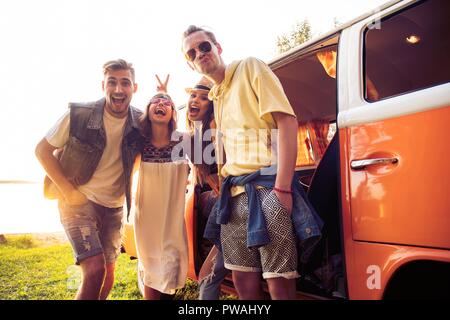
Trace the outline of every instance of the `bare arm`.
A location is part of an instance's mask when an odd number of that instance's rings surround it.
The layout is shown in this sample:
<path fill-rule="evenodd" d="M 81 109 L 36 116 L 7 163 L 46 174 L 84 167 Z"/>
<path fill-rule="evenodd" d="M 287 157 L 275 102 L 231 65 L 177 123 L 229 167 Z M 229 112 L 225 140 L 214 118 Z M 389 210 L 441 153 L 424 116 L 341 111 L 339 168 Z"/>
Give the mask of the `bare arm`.
<path fill-rule="evenodd" d="M 295 168 L 297 152 L 297 132 L 298 124 L 296 118 L 287 114 L 278 112 L 274 112 L 272 115 L 277 124 L 278 132 L 278 166 L 275 187 L 285 190 L 291 190 L 292 181 Z M 283 193 L 276 191 L 275 192 L 278 198 L 283 205 L 288 211 L 290 213 L 292 209 L 292 195 L 288 193 Z"/>
<path fill-rule="evenodd" d="M 61 167 L 57 159 L 53 154 L 57 148 L 53 146 L 44 138 L 37 144 L 35 151 L 37 157 L 47 174 L 57 187 L 60 194 L 68 204 L 73 205 L 80 205 L 86 203 L 87 200 L 85 196 L 74 187 L 67 179 L 64 175 Z"/>
<path fill-rule="evenodd" d="M 211 174 L 206 177 L 206 181 L 211 188 L 217 196 L 220 194 L 219 178 L 218 174 Z"/>
<path fill-rule="evenodd" d="M 141 161 L 141 153 L 137 153 L 139 154 L 135 157 L 134 165 L 133 163 L 132 175 L 134 175 L 139 169 Z"/>

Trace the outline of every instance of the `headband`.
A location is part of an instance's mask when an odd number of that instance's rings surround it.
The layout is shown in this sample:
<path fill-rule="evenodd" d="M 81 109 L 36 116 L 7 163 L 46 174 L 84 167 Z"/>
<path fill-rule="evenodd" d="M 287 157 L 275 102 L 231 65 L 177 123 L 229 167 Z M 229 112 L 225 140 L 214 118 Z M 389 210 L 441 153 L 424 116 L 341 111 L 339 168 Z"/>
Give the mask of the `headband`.
<path fill-rule="evenodd" d="M 202 90 L 210 91 L 210 88 L 206 86 L 200 84 L 196 84 L 198 85 L 195 85 L 193 89 L 197 89 Z"/>

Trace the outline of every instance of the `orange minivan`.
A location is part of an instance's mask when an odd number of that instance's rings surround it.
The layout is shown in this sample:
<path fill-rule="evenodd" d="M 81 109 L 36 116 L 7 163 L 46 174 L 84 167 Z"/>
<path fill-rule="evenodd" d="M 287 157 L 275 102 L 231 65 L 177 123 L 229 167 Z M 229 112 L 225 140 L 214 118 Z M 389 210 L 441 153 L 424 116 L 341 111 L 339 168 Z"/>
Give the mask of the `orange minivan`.
<path fill-rule="evenodd" d="M 414 298 L 450 298 L 450 129 L 450 18 L 450 0 L 403 1 L 390 2 L 288 52 L 271 61 L 269 65 L 279 78 L 299 120 L 297 166 L 301 181 L 311 202 L 324 221 L 323 236 L 308 263 L 298 265 L 302 277 L 297 281 L 298 297 L 304 299 L 391 299 Z M 186 207 L 186 222 L 188 231 L 190 267 L 189 277 L 196 280 L 207 256 L 210 244 L 202 238 L 204 222 L 197 212 L 197 194 L 195 186 L 189 184 Z M 135 254 L 132 226 L 127 224 L 124 241 L 125 250 L 131 255 Z M 227 292 L 234 292 L 231 276 L 223 282 L 222 289 Z"/>

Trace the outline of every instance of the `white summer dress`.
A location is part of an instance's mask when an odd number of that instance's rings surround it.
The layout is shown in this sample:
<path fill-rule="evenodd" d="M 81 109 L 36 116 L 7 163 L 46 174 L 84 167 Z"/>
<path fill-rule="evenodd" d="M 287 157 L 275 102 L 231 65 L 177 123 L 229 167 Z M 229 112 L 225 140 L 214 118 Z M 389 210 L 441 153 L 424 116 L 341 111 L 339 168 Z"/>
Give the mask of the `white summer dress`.
<path fill-rule="evenodd" d="M 187 275 L 188 265 L 188 247 L 184 216 L 185 208 L 186 185 L 188 178 L 189 168 L 186 160 L 172 160 L 171 156 L 172 150 L 178 142 L 172 142 L 166 147 L 159 149 L 153 146 L 147 138 L 142 154 L 136 198 L 136 209 L 134 219 L 134 225 L 136 245 L 139 262 L 139 273 L 143 273 L 143 281 L 145 285 L 166 294 L 174 294 L 176 289 L 184 287 Z"/>

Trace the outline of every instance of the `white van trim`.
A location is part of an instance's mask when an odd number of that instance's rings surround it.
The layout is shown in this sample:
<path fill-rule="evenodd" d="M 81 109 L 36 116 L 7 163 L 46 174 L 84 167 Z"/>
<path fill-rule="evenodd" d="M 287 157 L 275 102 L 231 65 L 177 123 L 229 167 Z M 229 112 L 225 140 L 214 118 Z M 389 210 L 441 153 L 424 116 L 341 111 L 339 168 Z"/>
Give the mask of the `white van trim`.
<path fill-rule="evenodd" d="M 343 128 L 382 120 L 440 108 L 446 107 L 450 107 L 450 83 L 446 83 L 441 85 L 390 98 L 372 103 L 366 102 L 363 104 L 344 111 L 340 111 L 338 115 L 338 127 Z"/>
<path fill-rule="evenodd" d="M 363 43 L 364 32 L 368 26 L 372 25 L 374 20 L 379 20 L 400 10 L 417 1 L 415 0 L 398 2 L 386 7 L 377 13 L 358 22 L 349 28 L 342 31 L 339 43 L 338 64 L 338 127 L 342 128 L 410 114 L 443 107 L 450 107 L 450 83 L 403 94 L 372 103 L 367 102 L 364 98 L 363 63 Z"/>

